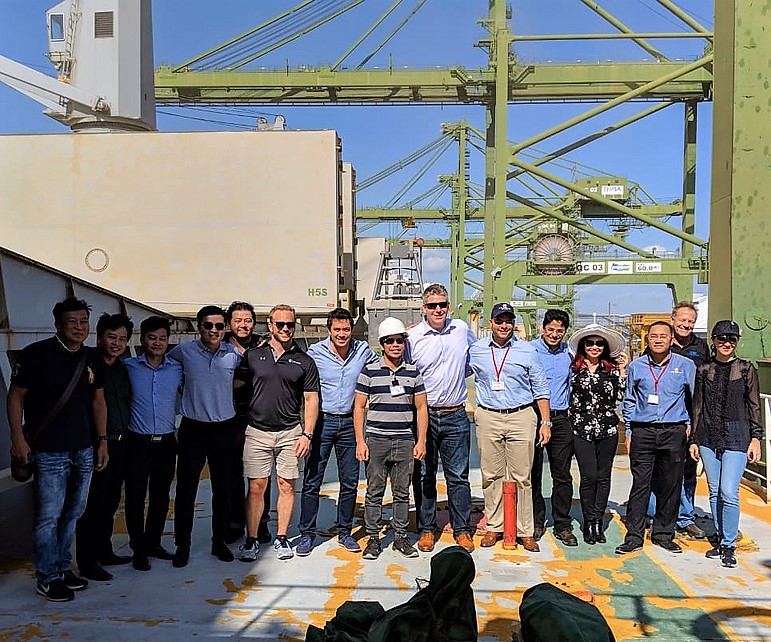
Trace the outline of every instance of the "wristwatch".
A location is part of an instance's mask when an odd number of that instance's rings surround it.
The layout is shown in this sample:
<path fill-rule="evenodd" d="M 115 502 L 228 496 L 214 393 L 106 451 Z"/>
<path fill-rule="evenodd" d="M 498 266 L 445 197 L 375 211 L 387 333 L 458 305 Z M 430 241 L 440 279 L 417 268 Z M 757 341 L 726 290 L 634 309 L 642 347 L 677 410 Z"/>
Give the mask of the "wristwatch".
<path fill-rule="evenodd" d="M 541 425 L 550 427 L 553 425 L 551 420 L 543 420 L 539 423 L 541 423 Z"/>
<path fill-rule="evenodd" d="M 302 434 L 304 436 L 310 441 L 312 441 L 313 437 L 313 434 L 306 431 L 303 431 Z"/>
<path fill-rule="evenodd" d="M 108 435 L 104 434 L 106 435 L 99 435 L 98 437 L 98 441 L 108 441 Z"/>

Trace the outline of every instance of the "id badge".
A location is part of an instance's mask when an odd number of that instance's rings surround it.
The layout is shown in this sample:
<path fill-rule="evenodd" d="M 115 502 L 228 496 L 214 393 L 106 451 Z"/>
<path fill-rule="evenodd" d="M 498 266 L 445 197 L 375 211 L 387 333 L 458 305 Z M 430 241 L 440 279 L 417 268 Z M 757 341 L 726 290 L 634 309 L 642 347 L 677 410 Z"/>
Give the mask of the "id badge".
<path fill-rule="evenodd" d="M 652 405 L 658 405 L 659 403 L 659 396 L 656 394 L 649 394 L 648 397 L 648 403 Z"/>
<path fill-rule="evenodd" d="M 491 382 L 491 390 L 494 391 L 504 391 L 505 389 L 505 383 L 502 381 L 495 381 Z"/>
<path fill-rule="evenodd" d="M 398 385 L 399 386 L 395 386 L 391 385 L 390 390 L 391 396 L 398 396 L 403 395 L 405 394 L 405 390 L 404 386 Z"/>

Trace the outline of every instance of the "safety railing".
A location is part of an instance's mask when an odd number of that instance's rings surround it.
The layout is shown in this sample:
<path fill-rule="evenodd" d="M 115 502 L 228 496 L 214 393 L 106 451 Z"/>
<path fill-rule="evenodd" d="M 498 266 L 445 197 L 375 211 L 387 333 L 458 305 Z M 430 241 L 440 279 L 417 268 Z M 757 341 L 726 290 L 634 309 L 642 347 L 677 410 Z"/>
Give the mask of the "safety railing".
<path fill-rule="evenodd" d="M 754 488 L 760 491 L 766 503 L 771 502 L 771 394 L 761 394 L 761 414 L 764 427 L 764 434 L 761 444 L 761 460 L 753 464 L 748 464 L 744 473 L 744 479 Z"/>

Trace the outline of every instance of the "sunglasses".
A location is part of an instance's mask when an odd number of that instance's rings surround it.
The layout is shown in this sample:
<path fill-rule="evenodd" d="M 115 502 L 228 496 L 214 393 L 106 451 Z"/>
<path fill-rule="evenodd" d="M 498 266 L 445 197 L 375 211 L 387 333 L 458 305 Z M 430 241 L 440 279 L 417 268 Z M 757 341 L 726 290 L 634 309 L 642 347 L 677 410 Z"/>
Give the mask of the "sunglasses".
<path fill-rule="evenodd" d="M 445 309 L 449 307 L 449 301 L 438 302 L 428 303 L 424 304 L 427 309 L 431 310 L 435 310 L 436 308 Z"/>
<path fill-rule="evenodd" d="M 272 320 L 273 325 L 275 325 L 278 330 L 282 330 L 285 326 L 289 330 L 294 330 L 296 326 L 296 321 L 289 322 L 277 321 L 273 322 Z"/>
<path fill-rule="evenodd" d="M 383 339 L 382 342 L 385 345 L 393 345 L 391 344 L 403 345 L 405 342 L 404 338 L 400 337 L 394 338 L 396 337 L 390 337 Z"/>
<path fill-rule="evenodd" d="M 606 343 L 604 339 L 600 339 L 596 340 L 586 339 L 584 343 L 585 346 L 588 347 L 596 346 L 599 347 L 604 347 Z"/>
<path fill-rule="evenodd" d="M 714 335 L 713 338 L 719 342 L 726 343 L 737 344 L 739 338 L 735 335 L 722 334 L 720 335 Z"/>
<path fill-rule="evenodd" d="M 225 324 L 221 322 L 214 323 L 209 321 L 205 321 L 201 323 L 201 327 L 209 331 L 216 328 L 216 330 L 221 331 L 225 329 Z"/>
<path fill-rule="evenodd" d="M 514 321 L 512 318 L 508 317 L 494 317 L 496 318 L 492 319 L 493 323 L 497 325 L 501 325 L 505 324 L 509 325 L 513 325 Z"/>

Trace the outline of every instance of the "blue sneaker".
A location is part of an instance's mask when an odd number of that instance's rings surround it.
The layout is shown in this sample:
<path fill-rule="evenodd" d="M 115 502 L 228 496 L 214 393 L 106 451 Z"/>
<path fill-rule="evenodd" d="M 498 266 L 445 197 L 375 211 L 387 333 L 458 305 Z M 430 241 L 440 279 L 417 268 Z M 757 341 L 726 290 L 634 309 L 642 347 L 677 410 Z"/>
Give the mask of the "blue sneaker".
<path fill-rule="evenodd" d="M 314 536 L 307 534 L 303 534 L 295 548 L 295 553 L 299 556 L 309 556 L 313 548 L 314 540 Z"/>
<path fill-rule="evenodd" d="M 362 551 L 359 543 L 349 534 L 339 536 L 338 542 L 339 546 L 347 550 L 348 551 L 357 553 Z"/>

